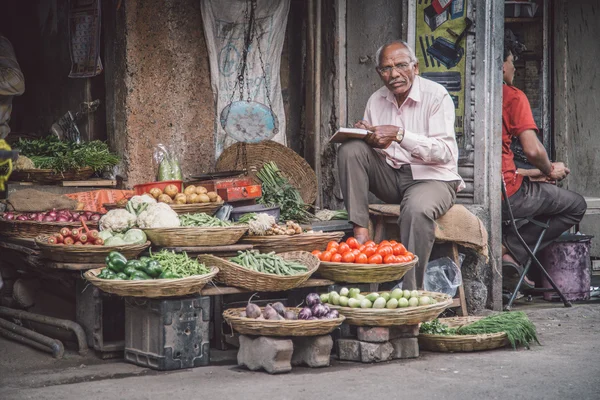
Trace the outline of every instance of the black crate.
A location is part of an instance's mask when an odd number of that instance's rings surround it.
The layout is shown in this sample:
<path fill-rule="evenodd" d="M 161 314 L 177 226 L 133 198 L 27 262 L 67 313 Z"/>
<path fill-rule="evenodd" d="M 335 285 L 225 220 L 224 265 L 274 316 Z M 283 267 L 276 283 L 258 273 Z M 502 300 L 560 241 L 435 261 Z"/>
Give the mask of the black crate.
<path fill-rule="evenodd" d="M 125 302 L 125 360 L 134 364 L 158 370 L 173 370 L 208 365 L 210 356 L 209 332 L 210 318 L 210 297 L 192 297 L 169 299 L 155 299 L 127 298 Z"/>

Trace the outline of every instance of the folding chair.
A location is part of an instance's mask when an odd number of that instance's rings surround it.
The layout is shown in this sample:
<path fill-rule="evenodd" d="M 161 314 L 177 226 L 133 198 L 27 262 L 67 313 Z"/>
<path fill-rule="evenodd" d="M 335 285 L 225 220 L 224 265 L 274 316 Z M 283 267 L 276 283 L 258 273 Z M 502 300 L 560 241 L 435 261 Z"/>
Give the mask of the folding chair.
<path fill-rule="evenodd" d="M 542 274 L 546 277 L 552 288 L 536 288 L 531 291 L 538 292 L 556 292 L 560 297 L 563 302 L 565 307 L 571 307 L 572 305 L 565 297 L 545 269 L 536 256 L 538 250 L 548 228 L 551 218 L 544 223 L 534 219 L 533 217 L 519 218 L 515 219 L 512 210 L 507 194 L 504 182 L 502 182 L 502 187 L 503 205 L 506 209 L 509 219 L 502 221 L 504 225 L 511 229 L 518 239 L 521 244 L 526 250 L 529 255 L 529 257 L 519 278 L 518 284 L 512 293 L 509 301 L 504 308 L 505 311 L 509 311 L 530 268 L 533 262 L 537 266 Z M 520 223 L 532 223 L 542 228 L 542 231 L 533 249 L 530 248 L 520 234 L 517 225 Z M 508 246 L 506 247 L 514 258 L 514 255 Z"/>

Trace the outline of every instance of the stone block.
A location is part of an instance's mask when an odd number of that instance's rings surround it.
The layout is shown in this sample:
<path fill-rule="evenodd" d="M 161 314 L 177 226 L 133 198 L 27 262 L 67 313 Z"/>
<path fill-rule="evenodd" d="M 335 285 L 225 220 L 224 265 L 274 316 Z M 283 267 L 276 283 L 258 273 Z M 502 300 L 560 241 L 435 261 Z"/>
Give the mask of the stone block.
<path fill-rule="evenodd" d="M 292 340 L 294 348 L 292 358 L 292 365 L 297 365 L 304 364 L 310 367 L 324 367 L 329 366 L 330 362 L 331 351 L 333 347 L 333 340 L 330 335 L 322 335 L 324 336 L 308 337 L 301 337 L 293 338 Z"/>
<path fill-rule="evenodd" d="M 360 342 L 361 361 L 366 363 L 375 362 L 379 362 L 391 360 L 394 348 L 390 342 L 380 343 L 374 343 Z"/>
<path fill-rule="evenodd" d="M 391 340 L 398 338 L 414 338 L 418 336 L 419 332 L 419 325 L 418 324 L 414 325 L 408 325 L 394 326 L 390 328 L 390 332 L 389 336 Z"/>
<path fill-rule="evenodd" d="M 418 325 L 402 325 L 404 326 L 382 327 L 358 327 L 357 332 L 358 340 L 373 343 L 381 343 L 398 338 L 408 338 L 417 337 L 419 329 Z"/>
<path fill-rule="evenodd" d="M 282 339 L 262 336 L 257 338 L 252 338 L 241 334 L 239 339 L 240 345 L 238 353 L 238 365 L 242 365 L 251 370 L 263 369 L 271 374 L 288 372 L 292 369 L 291 362 L 293 351 L 293 344 L 291 339 Z"/>
<path fill-rule="evenodd" d="M 361 351 L 360 353 L 361 342 L 355 339 L 337 339 L 337 355 L 340 360 L 357 361 L 361 361 Z"/>
<path fill-rule="evenodd" d="M 391 340 L 390 343 L 393 348 L 392 359 L 400 359 L 419 358 L 419 352 L 418 339 L 415 337 L 412 338 L 399 338 Z"/>

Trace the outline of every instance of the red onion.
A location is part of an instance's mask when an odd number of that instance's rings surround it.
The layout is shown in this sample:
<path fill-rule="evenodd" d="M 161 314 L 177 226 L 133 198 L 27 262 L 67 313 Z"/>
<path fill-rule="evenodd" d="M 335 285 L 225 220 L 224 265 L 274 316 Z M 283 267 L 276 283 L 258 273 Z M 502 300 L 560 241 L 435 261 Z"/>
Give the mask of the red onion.
<path fill-rule="evenodd" d="M 12 213 L 5 213 L 4 216 L 5 219 L 8 220 L 13 220 L 15 219 L 15 215 Z"/>
<path fill-rule="evenodd" d="M 84 213 L 86 217 L 87 218 L 89 219 L 93 214 L 94 216 L 94 213 L 90 211 L 85 211 Z"/>
<path fill-rule="evenodd" d="M 30 213 L 28 216 L 29 219 L 31 220 L 35 220 L 37 217 L 37 213 Z"/>
<path fill-rule="evenodd" d="M 23 215 L 19 215 L 16 219 L 19 221 L 27 221 L 27 217 Z"/>
<path fill-rule="evenodd" d="M 56 218 L 56 222 L 69 222 L 69 219 L 67 217 L 63 216 L 60 216 Z"/>
<path fill-rule="evenodd" d="M 43 218 L 43 222 L 54 222 L 56 220 L 56 216 L 47 215 Z"/>
<path fill-rule="evenodd" d="M 91 221 L 99 221 L 101 218 L 102 217 L 98 214 L 95 214 L 91 216 Z"/>
<path fill-rule="evenodd" d="M 70 213 L 70 217 L 72 217 L 74 221 L 75 220 L 79 219 L 79 218 L 81 214 L 76 212 L 72 212 L 74 213 Z"/>
<path fill-rule="evenodd" d="M 41 222 L 42 220 L 43 222 L 44 217 L 45 216 L 41 213 L 37 215 L 36 220 L 37 221 Z"/>
<path fill-rule="evenodd" d="M 50 211 L 52 212 L 49 212 L 45 215 L 48 216 L 55 218 L 57 217 L 57 213 L 54 211 Z"/>
<path fill-rule="evenodd" d="M 81 215 L 79 218 L 80 222 L 81 221 L 87 222 L 88 220 L 88 219 L 85 215 Z"/>

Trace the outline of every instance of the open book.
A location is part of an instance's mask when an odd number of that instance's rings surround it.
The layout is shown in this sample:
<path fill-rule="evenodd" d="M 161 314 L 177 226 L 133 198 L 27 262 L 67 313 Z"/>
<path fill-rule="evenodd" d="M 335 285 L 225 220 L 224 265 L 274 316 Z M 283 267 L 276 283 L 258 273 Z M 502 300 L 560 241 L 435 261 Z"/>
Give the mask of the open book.
<path fill-rule="evenodd" d="M 330 143 L 342 143 L 348 140 L 353 139 L 364 139 L 369 132 L 368 130 L 357 128 L 346 128 L 342 127 L 329 139 Z"/>

